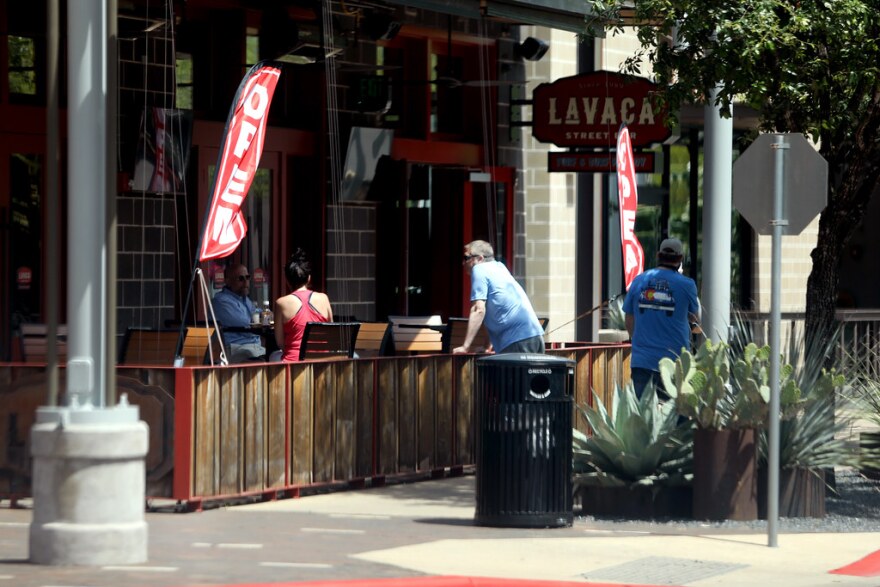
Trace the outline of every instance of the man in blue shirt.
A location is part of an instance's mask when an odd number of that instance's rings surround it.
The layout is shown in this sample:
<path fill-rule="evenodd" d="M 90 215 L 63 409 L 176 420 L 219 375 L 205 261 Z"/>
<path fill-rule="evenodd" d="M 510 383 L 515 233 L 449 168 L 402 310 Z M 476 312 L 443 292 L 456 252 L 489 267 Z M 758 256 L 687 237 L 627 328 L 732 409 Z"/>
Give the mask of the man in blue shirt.
<path fill-rule="evenodd" d="M 484 322 L 492 345 L 498 353 L 544 353 L 544 333 L 530 302 L 522 287 L 516 282 L 504 264 L 494 260 L 494 250 L 488 242 L 478 240 L 465 245 L 463 263 L 471 275 L 471 304 L 467 333 L 463 345 L 452 350 L 455 354 L 471 352 L 471 345 Z"/>
<path fill-rule="evenodd" d="M 670 238 L 662 242 L 657 254 L 658 266 L 639 275 L 632 282 L 625 299 L 623 307 L 626 324 L 632 343 L 631 374 L 636 393 L 640 397 L 646 387 L 656 390 L 662 399 L 667 398 L 662 388 L 658 365 L 661 358 L 667 357 L 675 361 L 683 348 L 690 349 L 691 324 L 699 322 L 701 312 L 695 281 L 678 272 L 683 258 L 682 244 L 678 239 Z"/>
<path fill-rule="evenodd" d="M 223 336 L 229 363 L 238 363 L 265 358 L 266 352 L 258 335 L 249 331 L 252 316 L 256 311 L 255 305 L 249 297 L 250 276 L 247 267 L 236 263 L 225 270 L 225 287 L 214 296 L 213 303 L 215 315 L 223 330 Z"/>

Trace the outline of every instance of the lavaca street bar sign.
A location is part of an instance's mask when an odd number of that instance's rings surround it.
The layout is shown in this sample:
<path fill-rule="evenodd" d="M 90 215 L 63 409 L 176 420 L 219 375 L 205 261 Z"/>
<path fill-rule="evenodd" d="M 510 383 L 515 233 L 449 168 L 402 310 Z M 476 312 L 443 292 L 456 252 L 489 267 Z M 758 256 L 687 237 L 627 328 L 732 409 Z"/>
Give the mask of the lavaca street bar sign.
<path fill-rule="evenodd" d="M 621 123 L 626 123 L 630 131 L 633 147 L 643 147 L 664 141 L 671 136 L 671 130 L 665 126 L 665 110 L 655 104 L 654 96 L 659 87 L 646 79 L 613 72 L 601 71 L 562 78 L 551 83 L 542 84 L 535 88 L 532 101 L 533 113 L 532 131 L 535 139 L 562 147 L 596 147 L 613 148 L 616 143 L 616 136 Z"/>

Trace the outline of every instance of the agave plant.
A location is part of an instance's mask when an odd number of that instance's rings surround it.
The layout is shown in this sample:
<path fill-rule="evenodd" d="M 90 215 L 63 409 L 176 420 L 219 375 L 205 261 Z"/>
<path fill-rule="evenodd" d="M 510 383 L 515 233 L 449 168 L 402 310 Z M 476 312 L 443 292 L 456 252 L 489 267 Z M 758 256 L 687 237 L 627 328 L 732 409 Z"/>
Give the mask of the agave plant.
<path fill-rule="evenodd" d="M 620 295 L 612 298 L 608 301 L 607 324 L 608 328 L 619 330 L 626 330 L 625 314 L 623 308 L 624 296 Z"/>
<path fill-rule="evenodd" d="M 864 418 L 876 426 L 880 426 L 880 379 L 875 376 L 862 375 L 858 380 L 857 385 L 853 388 L 856 393 L 852 396 L 855 400 L 860 413 Z"/>
<path fill-rule="evenodd" d="M 834 466 L 857 466 L 859 462 L 858 450 L 847 438 L 853 423 L 852 416 L 843 408 L 859 375 L 850 370 L 846 373 L 837 369 L 836 351 L 840 338 L 840 328 L 833 328 L 809 341 L 793 330 L 789 331 L 787 339 L 780 341 L 785 350 L 785 365 L 781 366 L 781 378 L 784 382 L 780 389 L 781 398 L 780 425 L 780 468 L 826 469 Z M 734 312 L 732 346 L 742 349 L 748 346 L 751 332 L 741 314 Z M 768 452 L 767 432 L 763 431 L 759 440 L 761 461 L 766 461 Z"/>
<path fill-rule="evenodd" d="M 594 394 L 595 407 L 578 405 L 578 408 L 590 425 L 592 435 L 588 436 L 575 429 L 573 433 L 573 482 L 575 486 L 601 486 L 656 485 L 677 486 L 689 484 L 692 478 L 692 424 L 685 420 L 680 422 L 671 402 L 659 403 L 655 394 L 644 394 L 638 399 L 631 381 L 622 388 L 615 386 L 612 410 L 610 415 L 600 398 Z"/>
<path fill-rule="evenodd" d="M 836 466 L 859 466 L 860 461 L 859 451 L 846 438 L 852 422 L 848 418 L 835 414 L 835 402 L 828 397 L 809 401 L 801 413 L 796 417 L 784 419 L 780 422 L 780 468 L 793 468 L 824 469 Z M 760 438 L 760 454 L 762 460 L 766 460 L 768 452 L 767 434 L 762 434 Z"/>
<path fill-rule="evenodd" d="M 877 367 L 880 363 L 880 350 L 872 346 L 866 347 L 861 350 L 858 357 L 847 355 L 843 362 L 855 372 L 852 386 L 845 389 L 845 395 L 853 401 L 859 417 L 880 428 L 880 374 Z"/>
<path fill-rule="evenodd" d="M 863 349 L 859 357 L 846 356 L 843 362 L 855 374 L 848 380 L 849 385 L 841 386 L 841 395 L 852 402 L 851 409 L 846 416 L 849 422 L 861 419 L 861 424 L 868 423 L 873 424 L 876 428 L 861 430 L 862 439 L 878 436 L 878 432 L 876 427 L 880 426 L 880 376 L 876 367 L 880 362 L 880 351 L 873 347 Z M 880 468 L 880 446 L 875 442 L 869 442 L 860 446 L 860 460 L 859 465 L 863 470 L 869 469 L 873 475 Z"/>

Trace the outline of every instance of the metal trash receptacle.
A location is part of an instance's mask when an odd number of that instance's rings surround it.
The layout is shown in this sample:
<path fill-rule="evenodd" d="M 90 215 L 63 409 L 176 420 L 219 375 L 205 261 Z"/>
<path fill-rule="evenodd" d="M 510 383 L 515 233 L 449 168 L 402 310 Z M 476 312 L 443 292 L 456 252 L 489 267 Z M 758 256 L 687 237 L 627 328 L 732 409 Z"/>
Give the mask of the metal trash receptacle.
<path fill-rule="evenodd" d="M 551 355 L 513 354 L 491 356 L 477 360 L 477 397 L 476 506 L 475 521 L 478 525 L 508 527 L 570 527 L 573 520 L 571 478 L 572 456 L 572 418 L 574 387 L 574 361 Z"/>

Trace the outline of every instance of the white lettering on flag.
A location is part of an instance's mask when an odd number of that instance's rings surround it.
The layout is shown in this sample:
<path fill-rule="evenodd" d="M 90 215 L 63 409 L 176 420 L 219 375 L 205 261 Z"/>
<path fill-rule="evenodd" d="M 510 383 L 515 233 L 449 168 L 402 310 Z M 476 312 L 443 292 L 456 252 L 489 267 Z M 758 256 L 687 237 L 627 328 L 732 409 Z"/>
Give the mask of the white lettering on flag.
<path fill-rule="evenodd" d="M 620 230 L 624 268 L 625 286 L 628 290 L 634 278 L 644 270 L 644 252 L 634 232 L 637 208 L 637 189 L 632 149 L 628 128 L 623 123 L 618 134 L 617 149 L 617 172 L 620 215 Z"/>
<path fill-rule="evenodd" d="M 248 231 L 241 209 L 259 163 L 263 148 L 270 103 L 281 72 L 278 68 L 265 65 L 254 66 L 243 81 L 227 124 L 226 133 L 222 141 L 221 154 L 214 179 L 208 215 L 200 253 L 200 262 L 227 256 L 236 250 Z"/>

